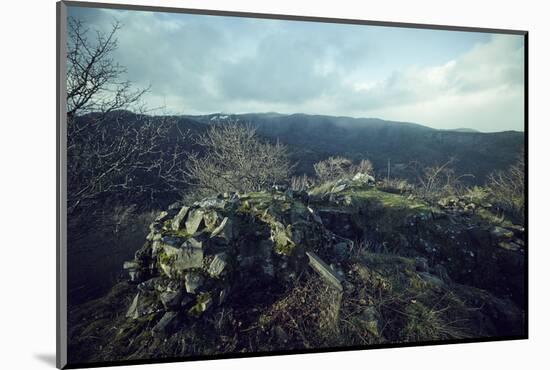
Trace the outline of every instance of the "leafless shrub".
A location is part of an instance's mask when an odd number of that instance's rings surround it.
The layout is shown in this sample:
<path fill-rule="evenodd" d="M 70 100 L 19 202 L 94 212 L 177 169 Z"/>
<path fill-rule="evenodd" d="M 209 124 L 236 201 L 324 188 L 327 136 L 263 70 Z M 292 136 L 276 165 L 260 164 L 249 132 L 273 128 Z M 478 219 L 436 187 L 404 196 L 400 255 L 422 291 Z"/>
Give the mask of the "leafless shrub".
<path fill-rule="evenodd" d="M 524 218 L 525 204 L 524 188 L 525 178 L 525 165 L 523 152 L 516 162 L 505 171 L 498 171 L 490 174 L 488 180 L 488 186 L 495 204 L 503 211 L 523 222 Z"/>
<path fill-rule="evenodd" d="M 391 193 L 402 194 L 411 192 L 415 189 L 413 185 L 408 183 L 407 179 L 391 179 L 384 178 L 378 188 L 383 191 Z"/>
<path fill-rule="evenodd" d="M 372 174 L 373 170 L 372 163 L 366 159 L 361 160 L 359 164 L 355 165 L 351 160 L 340 156 L 335 157 L 330 157 L 326 160 L 320 161 L 314 164 L 314 169 L 317 176 L 321 182 L 333 181 L 340 178 L 354 175 L 354 174 L 359 172 L 368 174 Z"/>
<path fill-rule="evenodd" d="M 274 144 L 262 141 L 258 137 L 253 127 L 235 122 L 212 125 L 205 134 L 199 135 L 196 139 L 196 144 L 203 150 L 189 154 L 186 166 L 186 174 L 191 184 L 204 193 L 216 193 L 230 191 L 246 192 L 264 190 L 275 184 L 287 182 L 291 168 L 286 147 L 278 142 Z"/>
<path fill-rule="evenodd" d="M 304 174 L 300 176 L 293 176 L 290 181 L 290 188 L 295 191 L 303 191 L 307 190 L 312 186 L 314 185 L 315 181 L 311 178 L 305 174 Z"/>
<path fill-rule="evenodd" d="M 428 200 L 435 200 L 441 197 L 453 195 L 460 195 L 466 191 L 466 186 L 464 185 L 462 180 L 467 177 L 474 177 L 470 174 L 457 175 L 452 166 L 456 161 L 453 157 L 445 163 L 427 167 L 421 167 L 418 163 L 414 162 L 411 164 L 417 173 L 418 185 L 415 190 L 417 195 Z"/>
<path fill-rule="evenodd" d="M 373 174 L 374 170 L 374 169 L 373 165 L 371 161 L 367 159 L 362 159 L 359 163 L 358 165 L 353 166 L 353 172 L 356 173 Z"/>

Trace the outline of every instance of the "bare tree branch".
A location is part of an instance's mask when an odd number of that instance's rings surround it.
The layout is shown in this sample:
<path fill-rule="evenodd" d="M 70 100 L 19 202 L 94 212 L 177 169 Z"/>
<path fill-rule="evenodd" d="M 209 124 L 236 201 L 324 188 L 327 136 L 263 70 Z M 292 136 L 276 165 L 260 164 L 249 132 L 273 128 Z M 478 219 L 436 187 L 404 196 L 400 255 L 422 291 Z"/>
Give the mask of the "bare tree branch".
<path fill-rule="evenodd" d="M 186 174 L 191 184 L 203 192 L 214 193 L 229 191 L 239 191 L 243 192 L 263 190 L 275 184 L 287 182 L 292 167 L 289 162 L 287 148 L 280 143 L 272 144 L 259 140 L 254 129 L 249 125 L 245 125 L 233 122 L 211 126 L 205 134 L 196 137 L 196 144 L 202 148 L 202 153 L 189 153 L 186 169 Z"/>

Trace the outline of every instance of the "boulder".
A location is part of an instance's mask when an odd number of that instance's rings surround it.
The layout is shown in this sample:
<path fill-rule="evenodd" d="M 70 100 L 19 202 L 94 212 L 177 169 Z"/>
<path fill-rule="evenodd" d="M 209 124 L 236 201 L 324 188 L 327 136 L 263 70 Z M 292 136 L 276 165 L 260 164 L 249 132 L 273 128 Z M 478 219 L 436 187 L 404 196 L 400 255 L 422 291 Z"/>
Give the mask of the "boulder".
<path fill-rule="evenodd" d="M 185 221 L 185 226 L 187 233 L 191 235 L 195 233 L 204 226 L 204 211 L 200 209 L 193 209 L 189 211 L 186 222 Z"/>
<path fill-rule="evenodd" d="M 169 277 L 173 277 L 184 272 L 184 271 L 195 268 L 201 268 L 203 264 L 204 254 L 202 243 L 192 238 L 182 244 L 180 248 L 167 245 L 163 246 L 159 259 L 159 266 L 164 273 Z"/>
<path fill-rule="evenodd" d="M 220 215 L 214 210 L 209 210 L 204 213 L 203 217 L 205 226 L 207 230 L 211 231 L 211 232 L 215 230 L 220 223 L 221 219 Z"/>
<path fill-rule="evenodd" d="M 208 274 L 213 277 L 216 278 L 220 277 L 225 270 L 227 266 L 227 254 L 225 253 L 219 253 L 215 255 L 208 268 Z"/>
<path fill-rule="evenodd" d="M 221 222 L 212 232 L 210 236 L 210 238 L 218 237 L 219 235 L 219 238 L 225 241 L 229 241 L 231 240 L 233 236 L 232 223 L 228 218 L 229 217 L 225 217 Z"/>
<path fill-rule="evenodd" d="M 194 271 L 190 271 L 185 274 L 184 280 L 185 278 L 185 288 L 188 294 L 189 293 L 194 294 L 202 285 L 204 280 L 202 276 L 198 273 Z"/>
<path fill-rule="evenodd" d="M 172 220 L 172 228 L 175 232 L 176 231 L 180 230 L 180 227 L 182 223 L 185 219 L 189 210 L 189 207 L 183 206 L 180 210 Z"/>

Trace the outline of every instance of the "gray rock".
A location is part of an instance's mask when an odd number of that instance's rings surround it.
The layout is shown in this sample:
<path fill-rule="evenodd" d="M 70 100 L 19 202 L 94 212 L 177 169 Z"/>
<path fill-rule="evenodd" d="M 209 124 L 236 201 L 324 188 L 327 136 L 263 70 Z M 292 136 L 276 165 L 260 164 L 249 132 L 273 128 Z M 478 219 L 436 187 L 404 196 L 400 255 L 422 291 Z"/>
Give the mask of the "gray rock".
<path fill-rule="evenodd" d="M 202 249 L 202 242 L 201 242 L 194 238 L 189 238 L 180 246 L 183 248 L 195 248 Z"/>
<path fill-rule="evenodd" d="M 189 211 L 185 225 L 187 233 L 192 234 L 196 233 L 200 228 L 204 226 L 204 221 L 203 217 L 204 215 L 204 211 L 200 209 L 191 209 L 193 210 Z"/>
<path fill-rule="evenodd" d="M 148 235 L 146 236 L 146 240 L 150 241 L 154 241 L 159 240 L 162 238 L 162 234 L 160 232 L 156 231 L 150 231 Z"/>
<path fill-rule="evenodd" d="M 123 269 L 127 270 L 130 278 L 129 281 L 134 283 L 141 282 L 141 281 L 144 276 L 144 272 L 141 265 L 138 261 L 132 260 L 134 261 L 128 261 L 124 262 L 123 267 Z"/>
<path fill-rule="evenodd" d="M 202 286 L 203 282 L 203 278 L 199 273 L 192 271 L 185 273 L 185 287 L 187 292 L 193 294 Z"/>
<path fill-rule="evenodd" d="M 228 202 L 224 199 L 214 198 L 207 198 L 198 203 L 198 206 L 202 208 L 208 208 L 223 209 L 227 203 Z"/>
<path fill-rule="evenodd" d="M 215 230 L 219 223 L 221 218 L 217 212 L 213 210 L 212 210 L 205 212 L 204 216 L 203 216 L 205 227 L 210 231 L 211 231 Z"/>
<path fill-rule="evenodd" d="M 201 315 L 211 307 L 213 303 L 212 297 L 211 297 L 210 293 L 205 292 L 198 295 L 196 299 L 196 302 L 188 311 L 189 316 L 198 317 Z"/>
<path fill-rule="evenodd" d="M 178 316 L 177 312 L 166 312 L 155 326 L 150 330 L 154 336 L 165 336 L 177 326 Z"/>
<path fill-rule="evenodd" d="M 158 214 L 158 215 L 155 219 L 155 221 L 160 223 L 164 221 L 168 216 L 168 212 L 164 211 L 163 211 Z"/>
<path fill-rule="evenodd" d="M 216 278 L 220 277 L 221 274 L 225 271 L 227 264 L 227 257 L 226 253 L 219 253 L 215 255 L 208 268 L 208 274 L 213 277 Z"/>
<path fill-rule="evenodd" d="M 201 268 L 203 264 L 204 253 L 202 247 L 190 246 L 185 246 L 181 248 L 181 249 L 175 264 L 178 270 L 182 271 L 187 269 L 196 268 Z"/>
<path fill-rule="evenodd" d="M 123 269 L 128 270 L 137 270 L 141 268 L 141 266 L 138 261 L 133 260 L 131 261 L 125 261 L 123 264 Z"/>
<path fill-rule="evenodd" d="M 194 268 L 202 268 L 203 264 L 204 254 L 201 243 L 192 238 L 187 241 L 179 248 L 173 247 L 166 245 L 163 246 L 163 250 L 168 258 L 168 261 L 159 260 L 159 265 L 168 277 L 172 277 L 186 270 Z"/>
<path fill-rule="evenodd" d="M 173 247 L 179 247 L 182 243 L 184 239 L 175 237 L 167 236 L 163 236 L 160 240 L 162 244 L 167 245 Z"/>
<path fill-rule="evenodd" d="M 164 292 L 159 295 L 159 297 L 162 303 L 166 310 L 174 310 L 178 308 L 180 306 L 183 295 L 180 289 L 176 291 L 170 291 Z"/>
<path fill-rule="evenodd" d="M 189 208 L 190 207 L 183 206 L 180 210 L 172 220 L 172 229 L 176 231 L 180 229 L 182 223 L 187 215 Z"/>
<path fill-rule="evenodd" d="M 132 319 L 137 319 L 143 316 L 158 312 L 160 308 L 152 296 L 146 295 L 139 291 L 134 298 L 125 316 Z"/>
<path fill-rule="evenodd" d="M 127 318 L 131 318 L 135 319 L 139 318 L 138 310 L 138 306 L 140 293 L 137 293 L 132 302 L 130 306 L 127 311 L 126 316 Z"/>
<path fill-rule="evenodd" d="M 198 297 L 198 305 L 201 312 L 204 312 L 208 310 L 211 306 L 213 302 L 211 296 L 208 294 L 204 294 Z"/>
<path fill-rule="evenodd" d="M 138 283 L 142 281 L 144 277 L 144 273 L 140 270 L 129 270 L 128 272 L 130 277 L 129 281 L 133 283 Z"/>
<path fill-rule="evenodd" d="M 212 232 L 210 237 L 213 238 L 219 235 L 219 237 L 227 241 L 231 240 L 233 236 L 232 229 L 232 224 L 230 220 L 226 217 L 221 221 L 221 222 Z"/>
<path fill-rule="evenodd" d="M 338 275 L 325 263 L 313 252 L 309 251 L 305 253 L 308 256 L 310 265 L 324 280 L 335 288 L 340 292 L 344 291 L 343 290 L 342 283 L 343 279 Z"/>

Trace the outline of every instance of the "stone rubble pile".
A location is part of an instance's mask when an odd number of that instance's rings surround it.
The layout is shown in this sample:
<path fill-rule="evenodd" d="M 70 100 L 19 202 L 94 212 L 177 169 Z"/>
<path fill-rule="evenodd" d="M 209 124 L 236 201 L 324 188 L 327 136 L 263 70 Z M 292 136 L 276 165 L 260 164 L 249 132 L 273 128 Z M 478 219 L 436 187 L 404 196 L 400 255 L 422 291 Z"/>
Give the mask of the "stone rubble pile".
<path fill-rule="evenodd" d="M 154 334 L 163 334 L 185 317 L 197 318 L 212 307 L 222 305 L 234 289 L 246 289 L 248 283 L 260 281 L 281 284 L 291 284 L 308 266 L 312 260 L 318 265 L 326 266 L 315 253 L 322 255 L 345 254 L 351 247 L 351 243 L 327 230 L 314 210 L 302 203 L 302 195 L 285 192 L 239 194 L 233 193 L 205 199 L 190 206 L 174 204 L 160 214 L 152 224 L 145 245 L 136 252 L 134 259 L 124 264 L 131 281 L 137 285 L 137 292 L 127 312 L 127 318 L 136 319 L 154 313 L 164 312 L 162 318 L 153 329 Z M 338 279 L 331 270 L 321 271 L 316 267 L 316 272 L 334 282 Z"/>

